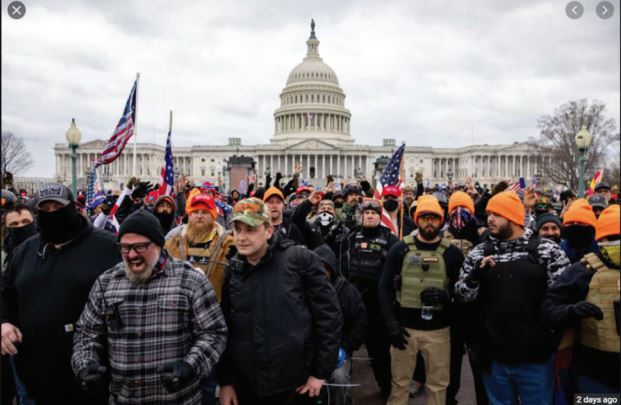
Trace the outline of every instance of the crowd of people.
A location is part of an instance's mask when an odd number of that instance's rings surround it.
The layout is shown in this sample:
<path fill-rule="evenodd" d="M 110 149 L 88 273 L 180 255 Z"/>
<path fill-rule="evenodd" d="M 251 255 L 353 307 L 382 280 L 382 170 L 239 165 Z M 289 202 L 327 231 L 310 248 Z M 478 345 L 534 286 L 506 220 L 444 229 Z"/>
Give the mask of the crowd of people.
<path fill-rule="evenodd" d="M 117 201 L 120 193 L 100 192 L 87 202 L 83 191 L 76 196 L 63 184 L 43 184 L 31 198 L 2 189 L 2 404 L 38 404 L 217 404 L 226 405 L 351 404 L 352 369 L 366 365 L 352 356 L 364 345 L 381 398 L 389 404 L 407 404 L 411 396 L 424 395 L 428 405 L 457 404 L 463 357 L 467 354 L 473 378 L 477 404 L 572 404 L 574 393 L 619 393 L 621 317 L 619 302 L 620 208 L 614 189 L 601 182 L 589 198 L 577 198 L 568 190 L 556 198 L 532 187 L 514 191 L 506 180 L 489 191 L 470 181 L 426 188 L 418 176 L 414 184 L 383 187 L 378 200 L 370 183 L 362 178 L 337 185 L 330 176 L 322 185 L 311 186 L 295 176 L 285 184 L 279 174 L 260 183 L 253 177 L 246 190 L 226 192 L 210 183 L 195 184 L 185 176 L 178 179 L 173 196 L 163 195 L 150 183 L 133 178 L 127 184 L 128 197 Z"/>

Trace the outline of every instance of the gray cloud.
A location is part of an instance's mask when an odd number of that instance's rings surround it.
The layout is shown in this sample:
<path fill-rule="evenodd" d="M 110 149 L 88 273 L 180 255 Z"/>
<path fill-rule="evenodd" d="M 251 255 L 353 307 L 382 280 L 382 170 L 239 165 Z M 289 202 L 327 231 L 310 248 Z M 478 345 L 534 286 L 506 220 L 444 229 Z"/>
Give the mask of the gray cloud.
<path fill-rule="evenodd" d="M 556 1 L 392 1 L 380 3 L 371 0 L 334 2 L 328 0 L 255 2 L 251 1 L 204 2 L 134 1 L 82 2 L 75 0 L 58 3 L 26 0 L 27 16 L 17 21 L 6 16 L 7 1 L 2 1 L 2 128 L 24 137 L 37 162 L 27 174 L 49 176 L 54 166 L 53 143 L 62 142 L 72 116 L 76 118 L 85 141 L 108 137 L 117 122 L 136 71 L 141 71 L 138 124 L 140 141 L 165 144 L 169 109 L 175 110 L 173 145 L 222 144 L 230 136 L 240 136 L 245 144 L 267 143 L 273 132 L 273 114 L 290 70 L 304 57 L 310 17 L 316 18 L 321 56 L 335 71 L 347 96 L 346 105 L 352 112 L 352 132 L 358 144 L 378 144 L 382 137 L 393 137 L 413 145 L 446 147 L 478 143 L 509 143 L 537 135 L 536 119 L 566 101 L 579 98 L 600 99 L 608 105 L 608 115 L 619 122 L 619 19 L 600 20 L 594 13 L 596 0 L 584 1 L 585 15 L 577 21 L 565 16 L 565 3 Z"/>

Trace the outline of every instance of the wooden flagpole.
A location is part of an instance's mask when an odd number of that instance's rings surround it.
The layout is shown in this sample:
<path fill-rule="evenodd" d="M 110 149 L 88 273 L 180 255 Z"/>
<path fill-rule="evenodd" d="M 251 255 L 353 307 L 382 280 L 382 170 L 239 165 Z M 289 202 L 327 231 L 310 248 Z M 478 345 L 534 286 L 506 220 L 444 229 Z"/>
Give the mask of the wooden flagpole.
<path fill-rule="evenodd" d="M 399 240 L 403 240 L 404 217 L 404 207 L 403 196 L 401 197 L 400 206 L 400 219 Z M 400 166 L 400 184 L 402 184 L 405 179 L 404 173 L 404 169 L 405 151 L 404 151 L 401 159 Z"/>

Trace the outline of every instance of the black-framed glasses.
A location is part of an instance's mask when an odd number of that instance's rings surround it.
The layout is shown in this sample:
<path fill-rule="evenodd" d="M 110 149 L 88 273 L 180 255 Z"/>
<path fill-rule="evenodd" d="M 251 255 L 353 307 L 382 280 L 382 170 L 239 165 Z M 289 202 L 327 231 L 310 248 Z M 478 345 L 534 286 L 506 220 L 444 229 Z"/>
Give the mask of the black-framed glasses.
<path fill-rule="evenodd" d="M 117 243 L 117 245 L 119 249 L 122 254 L 129 254 L 129 253 L 132 249 L 138 254 L 142 254 L 146 253 L 149 247 L 153 242 L 149 241 L 147 242 L 141 242 L 132 244 L 122 243 Z"/>

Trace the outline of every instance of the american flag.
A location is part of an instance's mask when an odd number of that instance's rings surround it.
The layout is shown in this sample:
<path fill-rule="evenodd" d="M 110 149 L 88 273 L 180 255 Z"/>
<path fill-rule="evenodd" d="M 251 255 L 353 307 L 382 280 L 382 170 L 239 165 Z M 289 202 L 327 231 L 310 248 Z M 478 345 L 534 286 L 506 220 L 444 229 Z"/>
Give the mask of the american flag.
<path fill-rule="evenodd" d="M 172 151 L 171 142 L 171 130 L 170 128 L 167 138 L 165 156 L 165 166 L 162 170 L 162 182 L 160 183 L 159 192 L 160 196 L 163 195 L 174 195 L 174 167 Z"/>
<path fill-rule="evenodd" d="M 95 165 L 108 164 L 115 160 L 121 153 L 124 149 L 128 141 L 134 133 L 134 126 L 136 118 L 135 113 L 136 101 L 137 81 L 135 81 L 124 109 L 123 114 L 116 127 L 113 134 L 105 146 L 99 158 L 96 160 Z"/>
<path fill-rule="evenodd" d="M 87 188 L 86 201 L 86 207 L 91 210 L 94 202 L 99 199 L 102 194 L 102 190 L 98 179 L 96 170 L 97 166 L 93 164 L 93 167 L 89 183 Z"/>
<path fill-rule="evenodd" d="M 380 200 L 381 198 L 383 187 L 390 185 L 393 186 L 400 187 L 402 181 L 400 177 L 404 151 L 405 151 L 405 144 L 402 144 L 394 153 L 379 178 L 374 191 L 374 198 Z M 383 225 L 390 229 L 393 234 L 398 235 L 398 231 L 392 221 L 388 213 L 382 209 L 381 221 Z"/>

